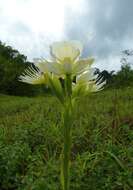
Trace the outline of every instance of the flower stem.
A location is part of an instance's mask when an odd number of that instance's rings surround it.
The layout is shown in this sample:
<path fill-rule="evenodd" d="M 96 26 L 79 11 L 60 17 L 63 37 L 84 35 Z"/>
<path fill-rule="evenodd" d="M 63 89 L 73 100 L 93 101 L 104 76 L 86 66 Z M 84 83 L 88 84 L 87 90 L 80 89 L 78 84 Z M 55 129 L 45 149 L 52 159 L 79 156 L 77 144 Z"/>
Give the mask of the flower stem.
<path fill-rule="evenodd" d="M 67 107 L 64 114 L 64 140 L 63 155 L 63 175 L 64 183 L 63 181 L 64 185 L 62 186 L 64 186 L 64 190 L 69 190 L 69 163 L 70 157 L 71 141 L 71 110 L 70 112 L 69 107 Z"/>
<path fill-rule="evenodd" d="M 71 93 L 72 83 L 71 76 L 66 76 L 66 82 L 65 86 L 66 90 L 66 99 L 65 103 L 63 119 L 64 119 L 64 126 L 63 130 L 64 144 L 63 148 L 62 165 L 62 182 L 63 190 L 69 190 L 69 178 L 70 158 L 71 142 L 71 134 L 72 118 L 72 110 L 71 97 Z"/>

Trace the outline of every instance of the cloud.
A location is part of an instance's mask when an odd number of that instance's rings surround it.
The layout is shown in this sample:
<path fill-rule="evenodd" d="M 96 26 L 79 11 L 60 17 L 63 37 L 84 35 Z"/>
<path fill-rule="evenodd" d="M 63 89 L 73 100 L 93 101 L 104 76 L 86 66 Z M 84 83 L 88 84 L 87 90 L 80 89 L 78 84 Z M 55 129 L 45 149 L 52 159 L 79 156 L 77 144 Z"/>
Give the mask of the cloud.
<path fill-rule="evenodd" d="M 53 41 L 70 39 L 75 40 L 80 40 L 84 45 L 84 49 L 83 56 L 90 55 L 96 57 L 96 65 L 102 69 L 114 70 L 118 70 L 120 67 L 120 59 L 121 51 L 125 49 L 131 49 L 133 46 L 133 13 L 132 9 L 133 5 L 133 1 L 131 0 L 59 0 L 18 0 L 5 0 L 0 2 L 0 40 L 7 43 L 26 55 L 27 55 L 29 60 L 35 57 L 48 56 L 49 46 Z"/>
<path fill-rule="evenodd" d="M 66 20 L 65 27 L 66 25 L 65 32 L 68 38 L 72 39 L 76 39 L 81 41 L 85 44 L 85 48 L 84 55 L 90 54 L 95 56 L 97 61 L 95 64 L 100 65 L 101 62 L 101 68 L 105 68 L 111 70 L 120 68 L 120 63 L 119 61 L 122 50 L 128 48 L 132 48 L 133 40 L 133 13 L 132 9 L 133 5 L 133 1 L 129 0 L 125 1 L 126 0 L 101 0 L 103 1 L 95 0 L 86 0 L 83 7 L 82 12 L 75 12 L 71 9 L 67 12 L 65 20 Z"/>
<path fill-rule="evenodd" d="M 7 0 L 3 0 L 5 1 L 0 2 L 0 39 L 2 42 L 6 42 L 7 44 L 12 46 L 17 49 L 22 53 L 23 53 L 28 56 L 28 59 L 31 60 L 35 57 L 47 56 L 48 52 L 49 45 L 52 41 L 60 39 L 63 35 L 64 13 L 64 2 L 61 0 L 55 0 L 57 1 L 49 0 L 50 1 L 44 0 L 37 0 L 39 1 L 33 0 L 11 0 L 13 1 Z"/>

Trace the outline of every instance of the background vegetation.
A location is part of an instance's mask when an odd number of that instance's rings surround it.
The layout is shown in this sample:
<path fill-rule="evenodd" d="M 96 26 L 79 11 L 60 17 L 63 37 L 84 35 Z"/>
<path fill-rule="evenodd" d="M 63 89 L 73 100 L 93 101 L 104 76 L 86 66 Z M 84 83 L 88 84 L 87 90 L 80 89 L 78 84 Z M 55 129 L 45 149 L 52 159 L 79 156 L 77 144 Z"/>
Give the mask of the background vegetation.
<path fill-rule="evenodd" d="M 46 94 L 40 95 L 46 91 L 39 87 L 20 83 L 16 80 L 25 67 L 33 63 L 28 62 L 25 56 L 20 54 L 19 52 L 4 44 L 0 43 L 0 131 L 0 190 L 60 190 L 59 174 L 60 170 L 60 155 L 62 148 L 63 136 L 62 138 L 61 108 L 56 99 Z M 127 52 L 123 52 L 123 63 L 120 71 L 117 73 L 105 71 L 100 72 L 97 68 L 99 75 L 107 79 L 107 88 L 99 93 L 95 93 L 89 96 L 85 99 L 80 100 L 75 110 L 74 123 L 72 131 L 73 135 L 73 144 L 71 154 L 71 190 L 133 190 L 133 130 L 133 89 L 132 85 L 133 79 L 133 71 L 127 60 Z M 37 97 L 28 97 L 32 95 Z"/>
<path fill-rule="evenodd" d="M 133 190 L 133 140 L 133 89 L 128 88 L 124 90 L 109 90 L 97 94 L 93 94 L 86 99 L 82 100 L 76 108 L 74 125 L 72 130 L 73 134 L 73 143 L 71 157 L 71 189 L 76 190 Z M 0 113 L 1 117 L 0 122 L 0 190 L 30 190 L 28 189 L 36 190 L 60 190 L 59 178 L 60 166 L 60 155 L 63 141 L 61 133 L 62 128 L 60 106 L 58 102 L 53 97 L 36 97 L 32 98 L 1 96 Z"/>

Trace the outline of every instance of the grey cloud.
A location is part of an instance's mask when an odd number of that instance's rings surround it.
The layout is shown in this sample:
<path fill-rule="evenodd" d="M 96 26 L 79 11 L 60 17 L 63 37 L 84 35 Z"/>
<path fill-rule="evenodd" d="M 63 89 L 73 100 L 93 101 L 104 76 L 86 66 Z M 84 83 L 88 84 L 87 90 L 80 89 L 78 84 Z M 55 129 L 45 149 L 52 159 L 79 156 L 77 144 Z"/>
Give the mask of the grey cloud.
<path fill-rule="evenodd" d="M 128 48 L 128 42 L 133 42 L 133 28 L 133 1 L 129 0 L 101 0 L 103 1 L 95 0 L 86 0 L 86 3 L 83 9 L 81 14 L 75 13 L 71 10 L 67 10 L 66 15 L 66 25 L 65 32 L 68 38 L 73 39 L 82 40 L 85 44 L 85 48 L 84 55 L 88 54 L 89 51 L 91 55 L 92 54 L 95 55 L 101 60 L 109 59 L 110 56 L 118 56 L 120 53 L 124 48 Z M 92 39 L 91 37 L 92 34 Z"/>

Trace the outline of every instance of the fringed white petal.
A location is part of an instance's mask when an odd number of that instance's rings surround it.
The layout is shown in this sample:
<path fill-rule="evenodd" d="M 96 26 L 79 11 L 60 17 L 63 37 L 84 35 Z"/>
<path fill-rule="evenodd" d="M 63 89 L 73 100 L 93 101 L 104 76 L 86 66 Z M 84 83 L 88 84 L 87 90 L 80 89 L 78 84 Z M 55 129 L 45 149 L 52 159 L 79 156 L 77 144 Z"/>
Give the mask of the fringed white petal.
<path fill-rule="evenodd" d="M 97 76 L 99 75 L 95 74 L 95 68 L 89 68 L 88 70 L 79 75 L 77 75 L 76 80 L 78 82 L 87 82 L 91 80 L 95 80 L 99 77 Z"/>
<path fill-rule="evenodd" d="M 104 89 L 103 88 L 103 87 L 106 83 L 106 81 L 104 81 L 101 83 L 100 84 L 94 81 L 90 81 L 92 82 L 88 82 L 88 87 L 87 87 L 89 91 L 93 92 L 97 92 Z"/>
<path fill-rule="evenodd" d="M 19 78 L 19 81 L 26 83 L 33 84 L 44 84 L 45 82 L 45 74 L 43 73 L 38 69 L 37 70 L 31 66 L 32 67 L 30 67 L 27 69 L 25 71 Z"/>
<path fill-rule="evenodd" d="M 63 69 L 62 65 L 57 62 L 54 62 L 48 61 L 44 59 L 36 59 L 34 63 L 34 64 L 38 69 L 39 67 L 39 70 L 45 73 L 47 72 L 48 73 L 53 73 L 57 75 L 61 75 L 63 73 Z"/>
<path fill-rule="evenodd" d="M 34 65 L 42 72 L 48 72 L 48 64 L 46 60 L 42 58 L 38 59 L 37 57 L 35 60 L 34 58 Z"/>
<path fill-rule="evenodd" d="M 99 91 L 103 89 L 103 87 L 106 83 L 106 81 L 104 81 L 100 83 L 96 83 L 96 88 L 95 86 L 96 91 Z"/>
<path fill-rule="evenodd" d="M 106 81 L 103 81 L 103 78 L 98 79 L 98 74 L 95 75 L 95 69 L 93 68 L 88 69 L 90 70 L 83 72 L 80 76 L 79 74 L 76 78 L 76 83 L 77 85 L 81 85 L 82 87 L 82 85 L 86 86 L 86 91 L 91 92 L 96 92 L 102 90 L 104 85 L 106 84 Z"/>

